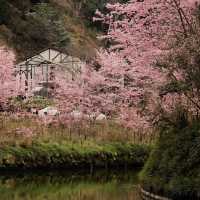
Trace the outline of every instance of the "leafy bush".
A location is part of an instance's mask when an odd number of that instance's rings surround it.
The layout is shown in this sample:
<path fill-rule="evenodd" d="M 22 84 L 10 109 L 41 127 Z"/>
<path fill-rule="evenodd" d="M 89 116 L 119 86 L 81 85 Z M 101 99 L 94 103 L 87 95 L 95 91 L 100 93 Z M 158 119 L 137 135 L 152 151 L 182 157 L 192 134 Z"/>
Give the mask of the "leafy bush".
<path fill-rule="evenodd" d="M 145 166 L 140 176 L 142 187 L 148 191 L 164 196 L 171 198 L 174 200 L 182 199 L 199 199 L 200 189 L 200 124 L 199 119 L 190 124 L 186 127 L 169 127 L 161 131 L 157 144 Z"/>
<path fill-rule="evenodd" d="M 39 97 L 33 97 L 27 100 L 23 100 L 19 98 L 11 99 L 10 103 L 14 108 L 14 109 L 16 108 L 28 111 L 32 109 L 30 108 L 42 109 L 48 106 L 52 106 L 53 105 L 53 101 L 50 99 L 43 98 L 38 96 Z"/>

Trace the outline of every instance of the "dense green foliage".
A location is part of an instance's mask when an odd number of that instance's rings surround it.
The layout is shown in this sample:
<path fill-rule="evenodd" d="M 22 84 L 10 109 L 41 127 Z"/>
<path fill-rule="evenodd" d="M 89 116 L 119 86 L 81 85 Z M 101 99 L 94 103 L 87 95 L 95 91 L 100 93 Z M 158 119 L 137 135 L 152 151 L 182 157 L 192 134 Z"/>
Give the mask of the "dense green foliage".
<path fill-rule="evenodd" d="M 19 168 L 23 169 L 36 168 L 45 168 L 49 169 L 54 168 L 67 168 L 72 169 L 77 168 L 81 169 L 82 168 L 97 168 L 122 167 L 132 165 L 136 167 L 143 166 L 148 157 L 150 151 L 150 147 L 143 145 L 139 145 L 116 143 L 99 144 L 91 143 L 74 143 L 70 142 L 56 143 L 44 143 L 39 142 L 30 144 L 24 143 L 12 146 L 10 145 L 5 145 L 0 147 L 0 168 L 8 170 L 9 169 Z"/>
<path fill-rule="evenodd" d="M 47 41 L 42 38 L 42 34 L 44 30 L 43 27 L 31 18 L 26 16 L 25 13 L 29 4 L 25 5 L 27 6 L 22 6 L 25 4 L 14 2 L 14 4 L 8 1 L 5 1 L 1 3 L 3 5 L 4 9 L 0 10 L 3 11 L 0 13 L 1 17 L 1 24 L 5 26 L 2 27 L 4 31 L 1 31 L 5 36 L 9 42 L 14 42 L 14 47 L 18 50 L 22 48 L 22 49 L 26 49 L 28 50 L 33 47 L 34 49 L 33 45 L 31 48 L 31 41 L 38 41 L 38 48 L 42 48 Z M 21 43 L 19 42 L 24 41 Z"/>
<path fill-rule="evenodd" d="M 199 121 L 191 123 L 186 126 L 169 127 L 162 130 L 159 139 L 156 146 L 144 168 L 141 174 L 141 178 L 142 186 L 148 191 L 165 196 L 172 198 L 173 200 L 180 199 L 199 199 L 200 185 L 200 134 L 200 125 Z"/>
<path fill-rule="evenodd" d="M 63 50 L 80 57 L 87 56 L 91 55 L 96 47 L 96 37 L 94 31 L 88 29 L 83 22 L 83 16 L 76 16 L 75 11 L 73 6 L 75 3 L 70 1 L 64 2 L 64 0 L 62 5 L 59 3 L 63 1 L 56 1 L 46 0 L 48 1 L 38 0 L 33 1 L 27 0 L 18 0 L 14 1 L 10 0 L 0 0 L 0 42 L 4 40 L 8 44 L 15 49 L 19 59 L 23 59 L 27 57 L 31 56 L 38 52 L 49 47 L 55 47 L 59 49 Z M 87 49 L 87 51 L 83 51 L 83 49 Z"/>
<path fill-rule="evenodd" d="M 42 34 L 44 38 L 50 42 L 49 46 L 65 50 L 67 49 L 67 46 L 70 41 L 69 37 L 64 25 L 64 15 L 60 14 L 60 13 L 58 10 L 54 9 L 54 7 L 47 3 L 39 3 L 41 4 L 37 4 L 31 9 L 33 9 L 33 13 L 31 14 L 34 20 L 41 24 L 44 30 L 43 34 Z"/>

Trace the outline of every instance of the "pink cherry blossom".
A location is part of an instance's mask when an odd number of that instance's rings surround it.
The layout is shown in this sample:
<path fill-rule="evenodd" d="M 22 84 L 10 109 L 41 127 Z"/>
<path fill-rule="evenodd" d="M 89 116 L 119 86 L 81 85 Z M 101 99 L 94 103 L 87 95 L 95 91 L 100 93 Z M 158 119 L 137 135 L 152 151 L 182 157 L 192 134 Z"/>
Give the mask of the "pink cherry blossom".
<path fill-rule="evenodd" d="M 155 68 L 154 64 L 171 50 L 178 36 L 184 39 L 191 30 L 193 21 L 192 14 L 195 3 L 195 1 L 187 0 L 147 0 L 141 1 L 131 0 L 126 3 L 121 3 L 107 4 L 107 13 L 103 14 L 97 10 L 94 20 L 100 21 L 108 27 L 106 34 L 98 37 L 105 42 L 107 47 L 97 50 L 97 57 L 95 62 L 99 65 L 92 64 L 86 67 L 80 76 L 78 81 L 73 81 L 67 82 L 65 78 L 59 78 L 59 82 L 60 88 L 57 97 L 64 110 L 72 110 L 77 109 L 83 112 L 102 112 L 130 127 L 138 128 L 150 126 L 151 114 L 160 101 L 159 94 L 159 88 L 167 82 L 167 73 L 163 70 Z M 176 76 L 181 79 L 181 74 L 177 72 Z"/>
<path fill-rule="evenodd" d="M 16 92 L 15 80 L 14 71 L 15 73 L 14 65 L 15 57 L 13 52 L 9 50 L 4 47 L 0 47 L 0 102 L 5 102 L 9 97 L 13 96 Z"/>

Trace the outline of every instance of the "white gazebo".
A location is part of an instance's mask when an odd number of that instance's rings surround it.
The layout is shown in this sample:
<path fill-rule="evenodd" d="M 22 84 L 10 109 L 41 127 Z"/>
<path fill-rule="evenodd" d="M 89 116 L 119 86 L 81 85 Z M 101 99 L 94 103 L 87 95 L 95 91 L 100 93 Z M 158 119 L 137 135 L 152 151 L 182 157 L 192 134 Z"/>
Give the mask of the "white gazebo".
<path fill-rule="evenodd" d="M 81 73 L 82 69 L 85 65 L 85 63 L 83 62 L 78 58 L 65 54 L 54 49 L 48 49 L 43 51 L 38 54 L 26 59 L 26 60 L 20 63 L 19 63 L 15 66 L 16 70 L 16 76 L 20 90 L 24 89 L 26 93 L 30 92 L 31 91 L 36 87 L 42 84 L 47 86 L 44 87 L 48 87 L 53 82 L 55 78 L 55 74 L 54 71 L 60 68 L 61 69 L 65 70 L 68 75 L 68 79 L 69 78 L 73 80 Z"/>

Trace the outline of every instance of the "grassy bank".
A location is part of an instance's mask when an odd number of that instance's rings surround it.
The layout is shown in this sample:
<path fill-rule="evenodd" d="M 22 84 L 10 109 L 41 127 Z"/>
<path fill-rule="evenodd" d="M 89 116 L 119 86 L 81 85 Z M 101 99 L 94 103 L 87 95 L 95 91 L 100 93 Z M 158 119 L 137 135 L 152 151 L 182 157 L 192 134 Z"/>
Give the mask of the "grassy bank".
<path fill-rule="evenodd" d="M 148 191 L 163 196 L 171 198 L 174 200 L 195 199 L 200 199 L 200 134 L 199 136 L 200 128 L 200 122 L 195 122 L 183 128 L 169 128 L 162 131 L 159 139 L 157 144 L 145 166 L 141 174 L 140 178 L 142 183 L 142 187 Z"/>
<path fill-rule="evenodd" d="M 0 115 L 0 168 L 5 170 L 10 169 L 34 169 L 43 168 L 50 169 L 57 168 L 80 169 L 82 168 L 92 170 L 95 168 L 112 168 L 133 166 L 138 167 L 143 166 L 148 157 L 151 148 L 150 146 L 155 140 L 155 136 L 135 133 L 133 129 L 128 129 L 111 121 L 97 123 L 91 122 L 75 122 L 68 126 L 64 126 L 46 125 L 31 117 L 24 117 L 16 118 L 9 115 Z"/>
<path fill-rule="evenodd" d="M 84 168 L 93 170 L 95 168 L 105 168 L 134 166 L 137 167 L 143 166 L 149 155 L 150 147 L 143 145 L 139 145 L 128 143 L 110 143 L 80 142 L 61 142 L 60 143 L 54 142 L 40 142 L 22 143 L 10 145 L 6 144 L 0 146 L 0 169 L 37 169 L 42 168 L 51 169 L 58 168 L 75 169 L 75 168 L 79 169 Z"/>

